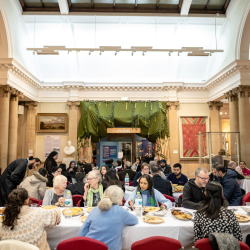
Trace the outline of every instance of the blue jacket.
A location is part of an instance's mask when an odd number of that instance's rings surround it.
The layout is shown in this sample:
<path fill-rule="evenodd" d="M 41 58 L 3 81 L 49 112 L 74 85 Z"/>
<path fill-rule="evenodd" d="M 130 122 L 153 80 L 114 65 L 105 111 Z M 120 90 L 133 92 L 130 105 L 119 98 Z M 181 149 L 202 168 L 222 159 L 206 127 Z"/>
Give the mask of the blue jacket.
<path fill-rule="evenodd" d="M 229 206 L 240 206 L 241 204 L 242 198 L 242 194 L 241 189 L 236 179 L 237 175 L 236 172 L 228 168 L 227 171 L 226 175 L 222 178 L 224 179 L 219 178 L 219 181 L 223 187 L 223 192 L 224 196 L 227 200 L 229 202 Z"/>
<path fill-rule="evenodd" d="M 137 172 L 133 180 L 133 185 L 134 187 L 138 186 L 138 184 L 137 180 L 142 176 L 141 171 L 139 172 Z"/>
<path fill-rule="evenodd" d="M 84 223 L 79 230 L 78 235 L 87 237 L 98 240 L 106 244 L 110 250 L 122 250 L 122 234 L 124 226 L 133 226 L 138 224 L 138 218 L 133 214 L 126 210 L 122 207 L 117 205 L 113 205 L 110 209 L 106 211 L 102 211 L 97 207 L 93 208 Z"/>

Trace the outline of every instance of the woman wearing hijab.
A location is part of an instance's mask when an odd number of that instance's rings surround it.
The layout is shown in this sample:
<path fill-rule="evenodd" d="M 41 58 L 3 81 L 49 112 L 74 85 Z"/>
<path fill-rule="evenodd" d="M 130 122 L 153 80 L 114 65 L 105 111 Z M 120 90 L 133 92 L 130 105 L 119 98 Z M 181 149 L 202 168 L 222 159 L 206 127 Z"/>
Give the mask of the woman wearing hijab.
<path fill-rule="evenodd" d="M 53 167 L 54 167 L 58 166 L 56 162 L 56 161 L 58 158 L 58 152 L 54 151 L 52 151 L 47 158 L 44 164 L 44 166 L 47 170 L 49 175 L 53 174 L 52 173 L 52 171 Z"/>
<path fill-rule="evenodd" d="M 68 168 L 67 169 L 67 170 L 70 174 L 72 178 L 73 176 L 75 171 L 76 163 L 75 161 L 71 161 Z"/>

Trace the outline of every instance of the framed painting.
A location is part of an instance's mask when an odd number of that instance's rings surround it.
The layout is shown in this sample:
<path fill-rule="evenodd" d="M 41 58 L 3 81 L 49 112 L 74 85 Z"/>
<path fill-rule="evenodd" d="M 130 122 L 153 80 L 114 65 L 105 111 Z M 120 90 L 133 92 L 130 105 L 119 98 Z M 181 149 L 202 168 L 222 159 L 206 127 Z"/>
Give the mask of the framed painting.
<path fill-rule="evenodd" d="M 64 133 L 68 131 L 68 119 L 67 114 L 63 113 L 38 113 L 37 116 L 37 132 L 54 133 Z"/>
<path fill-rule="evenodd" d="M 199 158 L 199 147 L 198 134 L 201 133 L 205 133 L 208 127 L 208 121 L 207 117 L 201 116 L 180 116 L 179 119 L 180 142 L 180 159 L 185 160 L 198 160 Z"/>

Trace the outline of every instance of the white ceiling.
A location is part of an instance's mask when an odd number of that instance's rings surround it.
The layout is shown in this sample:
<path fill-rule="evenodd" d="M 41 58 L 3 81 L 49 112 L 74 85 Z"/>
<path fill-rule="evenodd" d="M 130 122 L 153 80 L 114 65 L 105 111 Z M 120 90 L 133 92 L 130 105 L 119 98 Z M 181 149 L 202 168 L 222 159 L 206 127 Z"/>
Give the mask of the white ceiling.
<path fill-rule="evenodd" d="M 102 46 L 121 46 L 128 49 L 132 46 L 150 46 L 157 48 L 202 47 L 205 49 L 215 49 L 215 18 L 179 17 L 152 17 L 100 16 L 96 17 L 92 16 L 39 16 L 23 15 L 29 35 L 30 44 L 37 48 L 46 45 L 63 45 L 67 47 L 88 47 L 92 48 Z M 165 53 L 147 53 L 144 57 L 140 52 L 131 57 L 131 52 L 122 52 L 115 56 L 113 52 L 105 52 L 100 56 L 98 52 L 93 53 L 89 56 L 87 52 L 82 52 L 78 54 L 73 52 L 69 54 L 62 52 L 59 56 L 43 55 L 35 55 L 38 71 L 38 77 L 41 81 L 48 82 L 73 81 L 116 83 L 151 83 L 174 82 L 201 83 L 207 80 L 211 63 L 213 57 L 188 57 L 184 55 L 179 56 L 175 55 L 170 57 Z M 221 28 L 226 18 L 217 18 L 216 23 L 217 36 L 219 39 Z"/>

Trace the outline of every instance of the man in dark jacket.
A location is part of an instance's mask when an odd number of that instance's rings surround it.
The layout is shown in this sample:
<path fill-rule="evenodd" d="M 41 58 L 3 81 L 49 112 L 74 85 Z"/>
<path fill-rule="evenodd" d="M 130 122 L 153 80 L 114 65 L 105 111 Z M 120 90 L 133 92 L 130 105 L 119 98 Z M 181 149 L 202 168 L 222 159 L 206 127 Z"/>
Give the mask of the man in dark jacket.
<path fill-rule="evenodd" d="M 85 185 L 84 181 L 85 175 L 83 173 L 79 172 L 80 173 L 76 173 L 75 177 L 76 179 L 76 183 L 74 184 L 70 184 L 65 188 L 69 190 L 70 190 L 72 195 L 83 195 L 84 193 L 84 185 Z"/>
<path fill-rule="evenodd" d="M 136 172 L 131 169 L 131 163 L 128 161 L 127 160 L 124 164 L 124 170 L 118 173 L 119 177 L 119 180 L 123 182 L 124 180 L 125 182 L 125 177 L 127 173 L 129 176 L 129 180 L 132 181 L 133 181 L 136 175 Z"/>
<path fill-rule="evenodd" d="M 166 161 L 167 160 L 163 159 L 161 160 L 160 161 L 160 165 L 164 174 L 166 177 L 170 174 L 172 173 L 172 171 L 170 165 L 168 165 L 167 166 Z"/>
<path fill-rule="evenodd" d="M 239 206 L 241 205 L 242 197 L 242 193 L 239 185 L 237 180 L 236 179 L 237 175 L 235 171 L 229 168 L 226 170 L 224 166 L 219 165 L 219 166 L 216 167 L 216 169 L 218 173 L 219 181 L 221 184 L 223 188 L 223 192 L 224 196 L 228 201 L 230 206 Z"/>
<path fill-rule="evenodd" d="M 172 196 L 172 187 L 170 181 L 166 180 L 165 181 L 162 177 L 161 179 L 161 170 L 157 167 L 159 166 L 155 166 L 151 168 L 151 172 L 153 176 L 153 187 L 163 194 L 167 195 Z"/>
<path fill-rule="evenodd" d="M 40 159 L 31 157 L 30 158 L 24 159 L 18 159 L 9 164 L 0 177 L 0 207 L 4 206 L 7 200 L 8 195 L 22 182 L 24 177 L 27 170 L 32 169 L 36 169 L 41 163 Z"/>
<path fill-rule="evenodd" d="M 167 178 L 172 184 L 175 184 L 184 186 L 188 181 L 188 180 L 187 176 L 181 173 L 181 168 L 182 168 L 181 164 L 177 163 L 175 165 L 174 163 L 173 169 L 173 173 L 170 173 Z"/>
<path fill-rule="evenodd" d="M 237 167 L 235 162 L 234 161 L 230 161 L 228 165 L 228 169 L 231 169 L 232 170 L 237 174 L 236 179 L 240 180 L 245 178 L 244 177 L 244 176 L 239 173 L 235 170 L 236 168 Z"/>

